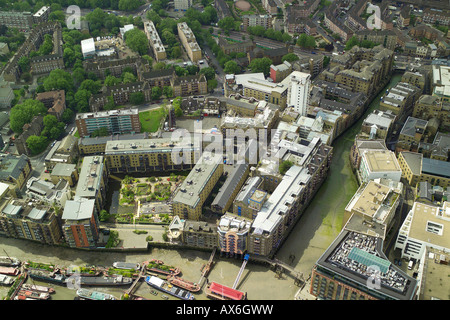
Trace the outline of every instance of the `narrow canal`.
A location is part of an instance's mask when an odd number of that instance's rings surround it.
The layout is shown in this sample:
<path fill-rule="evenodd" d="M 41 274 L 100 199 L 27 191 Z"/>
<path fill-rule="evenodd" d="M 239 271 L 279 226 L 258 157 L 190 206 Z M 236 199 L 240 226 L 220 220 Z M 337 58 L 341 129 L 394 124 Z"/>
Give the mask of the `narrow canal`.
<path fill-rule="evenodd" d="M 276 258 L 289 263 L 307 278 L 315 262 L 340 232 L 344 208 L 356 190 L 358 186 L 349 164 L 348 156 L 355 137 L 360 129 L 364 115 L 359 121 L 335 141 L 333 148 L 334 155 L 329 176 L 277 254 Z M 83 251 L 66 248 L 53 247 L 23 240 L 0 237 L 0 248 L 5 250 L 11 256 L 16 257 L 23 261 L 29 260 L 46 263 L 51 263 L 63 266 L 78 265 L 92 265 L 111 266 L 114 261 L 141 262 L 153 259 L 159 259 L 169 265 L 180 267 L 184 279 L 195 282 L 200 279 L 202 265 L 208 262 L 211 253 L 192 250 L 170 250 L 156 249 L 143 253 L 118 253 Z M 298 289 L 291 277 L 284 275 L 280 278 L 265 266 L 248 263 L 236 289 L 247 292 L 249 300 L 292 300 Z M 242 263 L 240 260 L 220 258 L 216 255 L 215 262 L 209 276 L 209 281 L 214 281 L 232 287 Z M 51 296 L 53 300 L 73 300 L 76 295 L 75 290 L 60 286 L 51 285 L 57 292 Z M 136 291 L 137 295 L 143 296 L 151 300 L 161 300 L 162 292 L 155 296 L 151 294 L 150 288 L 146 283 L 142 283 Z M 110 293 L 119 298 L 125 289 L 121 288 L 103 288 L 92 288 L 104 292 Z M 387 87 L 373 101 L 366 113 L 367 114 L 378 107 L 380 99 Z M 388 87 L 395 85 L 401 79 L 401 75 L 394 75 Z M 207 299 L 205 294 L 202 290 L 199 294 L 195 294 L 196 299 L 201 300 Z M 2 286 L 0 290 L 0 297 L 7 295 L 8 287 Z M 291 255 L 295 256 L 294 260 L 288 260 Z M 33 282 L 42 285 L 49 285 L 41 282 Z M 176 299 L 169 296 L 169 300 Z M 4 254 L 2 249 L 0 255 Z"/>

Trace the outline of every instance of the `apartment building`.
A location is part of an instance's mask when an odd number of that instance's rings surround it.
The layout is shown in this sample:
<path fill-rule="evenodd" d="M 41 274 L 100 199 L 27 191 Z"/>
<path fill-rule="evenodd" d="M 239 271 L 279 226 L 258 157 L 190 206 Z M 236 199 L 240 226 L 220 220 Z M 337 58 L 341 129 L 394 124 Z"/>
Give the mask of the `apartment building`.
<path fill-rule="evenodd" d="M 199 74 L 195 75 L 182 76 L 180 77 L 176 76 L 172 77 L 171 81 L 171 85 L 173 90 L 173 95 L 176 96 L 204 95 L 208 92 L 206 76 L 204 74 Z"/>
<path fill-rule="evenodd" d="M 414 187 L 421 181 L 427 181 L 432 185 L 436 185 L 445 188 L 450 187 L 450 166 L 449 162 L 434 159 L 426 158 L 423 154 L 414 152 L 405 151 L 398 153 L 398 161 L 402 171 L 402 175 L 411 186 Z"/>
<path fill-rule="evenodd" d="M 184 170 L 190 169 L 194 167 L 196 159 L 200 157 L 200 146 L 184 146 L 167 138 L 152 139 L 110 140 L 106 142 L 105 152 L 106 166 L 109 173 L 121 173 L 165 171 Z"/>
<path fill-rule="evenodd" d="M 352 166 L 355 170 L 359 169 L 361 162 L 362 156 L 366 151 L 371 150 L 387 150 L 386 143 L 384 139 L 367 139 L 361 138 L 361 135 L 357 135 L 354 144 L 352 145 L 349 157 L 350 158 L 350 162 Z"/>
<path fill-rule="evenodd" d="M 261 209 L 268 196 L 268 193 L 262 189 L 263 179 L 258 176 L 254 176 L 248 178 L 233 201 L 233 208 L 232 212 L 236 216 L 254 220 Z"/>
<path fill-rule="evenodd" d="M 144 28 L 145 34 L 146 34 L 153 52 L 154 56 L 157 61 L 159 61 L 163 60 L 167 58 L 167 54 L 166 53 L 165 48 L 155 27 L 153 22 L 151 21 L 146 21 L 144 24 Z M 191 0 L 185 0 L 183 1 L 177 1 L 180 2 L 188 2 Z M 175 9 L 177 5 L 178 4 L 175 4 Z M 186 9 L 183 10 L 187 10 L 187 7 Z"/>
<path fill-rule="evenodd" d="M 405 151 L 417 151 L 419 143 L 425 141 L 426 136 L 429 132 L 427 131 L 428 121 L 412 117 L 408 117 L 403 126 L 400 132 L 396 146 L 396 152 Z"/>
<path fill-rule="evenodd" d="M 66 242 L 71 248 L 96 248 L 99 238 L 99 222 L 94 199 L 78 198 L 66 202 L 62 216 L 63 223 L 62 228 Z"/>
<path fill-rule="evenodd" d="M 132 140 L 139 141 L 142 139 L 149 139 L 149 132 L 142 132 L 144 133 L 124 134 L 118 134 L 109 136 L 105 136 L 89 137 L 80 138 L 78 142 L 78 148 L 80 156 L 95 155 L 103 155 L 105 152 L 107 142 L 109 141 Z"/>
<path fill-rule="evenodd" d="M 64 90 L 57 90 L 53 91 L 50 91 L 38 93 L 34 99 L 40 101 L 48 108 L 48 114 L 54 115 L 58 120 L 61 120 L 61 117 L 65 109 L 66 109 L 65 92 Z"/>
<path fill-rule="evenodd" d="M 16 97 L 15 96 L 13 90 L 8 82 L 4 80 L 4 76 L 0 75 L 0 108 L 9 108 L 11 105 L 12 100 Z"/>
<path fill-rule="evenodd" d="M 423 257 L 423 253 L 429 248 L 448 252 L 450 248 L 448 240 L 448 229 L 450 226 L 450 213 L 449 215 L 450 202 L 444 201 L 441 205 L 437 206 L 418 202 L 414 202 L 412 209 L 409 212 L 400 228 L 395 244 L 395 249 L 400 249 L 402 258 L 407 259 L 411 259 L 416 262 Z"/>
<path fill-rule="evenodd" d="M 17 82 L 20 78 L 22 72 L 18 65 L 18 61 L 23 57 L 29 55 L 31 51 L 37 51 L 44 39 L 44 35 L 49 34 L 53 34 L 53 53 L 45 56 L 31 58 L 31 66 L 32 72 L 36 73 L 36 74 L 49 72 L 54 69 L 59 68 L 65 68 L 62 59 L 62 49 L 61 45 L 62 41 L 62 28 L 60 22 L 56 21 L 50 21 L 41 23 L 31 30 L 28 37 L 13 57 L 5 67 L 3 75 L 6 81 Z"/>
<path fill-rule="evenodd" d="M 441 98 L 443 102 L 450 102 L 450 66 L 438 65 L 432 65 L 432 95 L 436 96 Z"/>
<path fill-rule="evenodd" d="M 141 130 L 141 125 L 139 119 L 139 112 L 137 108 L 131 109 L 123 109 L 86 113 L 78 113 L 75 120 L 79 135 L 82 137 L 90 136 L 93 132 L 102 128 L 106 128 L 110 134 L 133 133 L 139 133 Z"/>
<path fill-rule="evenodd" d="M 297 72 L 299 71 L 294 71 L 287 77 L 282 81 L 288 83 L 287 104 L 288 106 L 293 107 L 294 111 L 298 112 L 300 116 L 306 116 L 309 103 L 311 82 L 311 75 L 307 73 Z"/>
<path fill-rule="evenodd" d="M 144 95 L 144 101 L 151 101 L 151 88 L 148 82 L 142 81 L 138 81 L 130 83 L 120 84 L 113 86 L 105 87 L 102 93 L 96 94 L 91 96 L 89 100 L 89 105 L 92 112 L 100 112 L 107 103 L 112 101 L 114 105 L 118 106 L 123 105 L 128 103 L 132 94 L 140 92 Z"/>
<path fill-rule="evenodd" d="M 83 61 L 83 66 L 86 73 L 94 73 L 98 78 L 103 80 L 109 75 L 120 78 L 125 69 L 132 70 L 133 74 L 140 76 L 140 73 L 148 71 L 150 69 L 147 60 L 140 57 L 129 57 L 125 59 L 121 59 L 95 60 L 87 60 Z"/>
<path fill-rule="evenodd" d="M 232 171 L 228 176 L 224 184 L 220 189 L 217 195 L 211 204 L 211 210 L 219 214 L 225 214 L 228 210 L 241 187 L 244 183 L 249 173 L 250 169 L 249 163 L 244 163 L 240 164 L 237 164 Z"/>
<path fill-rule="evenodd" d="M 446 26 L 450 25 L 450 10 L 431 8 L 426 8 L 423 13 L 422 20 L 426 23 L 432 24 L 439 23 L 437 24 L 442 25 Z"/>
<path fill-rule="evenodd" d="M 192 0 L 175 0 L 174 2 L 174 6 L 175 10 L 178 10 L 185 11 L 191 7 L 193 3 Z"/>
<path fill-rule="evenodd" d="M 6 236 L 14 238 L 32 240 L 44 244 L 55 245 L 63 243 L 63 236 L 59 224 L 57 215 L 53 206 L 48 204 L 41 205 L 38 200 L 28 199 L 12 199 L 1 209 L 0 216 L 0 228 Z"/>
<path fill-rule="evenodd" d="M 199 220 L 202 213 L 202 208 L 203 204 L 222 175 L 223 173 L 223 169 L 222 156 L 217 156 L 211 157 L 203 155 L 180 186 L 174 195 L 172 204 L 174 214 L 184 219 Z"/>
<path fill-rule="evenodd" d="M 173 68 L 168 68 L 170 69 L 154 70 L 147 72 L 142 73 L 140 80 L 140 81 L 144 81 L 148 83 L 150 87 L 152 87 L 156 86 L 162 89 L 163 89 L 164 86 L 171 86 L 171 80 L 174 76 L 175 72 Z"/>
<path fill-rule="evenodd" d="M 77 167 L 76 169 L 76 164 L 60 163 L 59 163 L 54 166 L 50 175 L 51 181 L 55 184 L 59 182 L 60 180 L 64 180 L 67 181 L 68 185 L 71 187 L 75 186 L 77 182 L 79 177 Z"/>
<path fill-rule="evenodd" d="M 399 122 L 403 122 L 412 112 L 414 104 L 421 95 L 421 90 L 417 87 L 407 83 L 399 82 L 394 87 L 390 88 L 386 94 L 381 98 L 380 105 L 380 110 L 385 111 L 390 111 L 397 116 Z"/>
<path fill-rule="evenodd" d="M 252 221 L 243 217 L 238 217 L 229 213 L 225 213 L 227 214 L 222 215 L 220 219 L 217 224 L 216 231 L 218 235 L 218 247 L 221 253 L 229 257 L 238 257 L 242 255 L 247 252 L 248 241 L 249 233 L 251 227 Z"/>
<path fill-rule="evenodd" d="M 193 63 L 195 63 L 200 60 L 201 60 L 202 56 L 201 48 L 200 48 L 192 31 L 184 21 L 183 23 L 179 23 L 177 24 L 178 34 L 179 38 L 185 49 L 190 59 Z"/>
<path fill-rule="evenodd" d="M 222 37 L 220 35 L 218 44 L 224 53 L 226 54 L 243 52 L 246 53 L 250 52 L 256 48 L 256 45 L 254 41 L 250 40 L 245 41 L 241 42 L 230 42 Z"/>
<path fill-rule="evenodd" d="M 278 105 L 282 108 L 286 107 L 287 99 L 287 95 L 288 87 L 286 83 L 286 79 L 279 83 L 270 82 L 266 80 L 263 73 L 254 73 L 250 74 L 235 75 L 233 83 L 225 85 L 225 95 L 227 96 L 233 93 L 240 93 L 246 97 L 252 97 L 258 100 L 262 100 L 273 104 Z"/>
<path fill-rule="evenodd" d="M 311 281 L 309 292 L 321 300 L 415 300 L 418 293 L 418 281 L 390 262 L 383 252 L 383 239 L 375 235 L 369 235 L 359 232 L 351 231 L 344 229 L 316 262 L 312 270 Z"/>
<path fill-rule="evenodd" d="M 32 170 L 31 161 L 27 156 L 23 154 L 19 156 L 13 155 L 9 153 L 7 154 L 0 154 L 0 181 L 9 185 L 12 191 L 22 189 L 31 174 Z"/>
<path fill-rule="evenodd" d="M 242 25 L 243 31 L 247 31 L 248 27 L 262 26 L 265 30 L 266 29 L 272 28 L 272 19 L 271 15 L 243 15 L 242 18 Z"/>
<path fill-rule="evenodd" d="M 51 10 L 49 6 L 42 6 L 34 15 L 30 12 L 1 11 L 0 12 L 0 25 L 4 25 L 10 28 L 17 28 L 20 30 L 24 30 L 28 31 L 32 28 L 33 24 L 37 24 L 48 21 L 48 17 Z"/>
<path fill-rule="evenodd" d="M 31 156 L 31 151 L 28 146 L 26 141 L 30 136 L 35 135 L 39 136 L 44 127 L 43 116 L 35 116 L 30 123 L 25 124 L 23 127 L 23 132 L 16 138 L 15 143 L 17 150 L 18 154 L 24 154 L 28 156 Z"/>
<path fill-rule="evenodd" d="M 288 75 L 292 73 L 292 65 L 288 61 L 284 61 L 282 64 L 278 65 L 271 65 L 270 68 L 270 77 L 273 81 L 274 82 L 280 82 L 285 79 Z"/>
<path fill-rule="evenodd" d="M 108 175 L 103 156 L 90 156 L 88 157 L 84 157 L 79 177 L 79 179 L 75 193 L 76 197 L 90 199 L 94 200 L 94 204 L 98 213 L 103 209 L 106 200 L 107 180 Z"/>
<path fill-rule="evenodd" d="M 384 47 L 390 50 L 394 51 L 397 45 L 397 37 L 396 33 L 392 30 L 361 30 L 354 33 L 359 42 L 367 40 L 372 42 L 376 44 L 380 44 Z"/>
<path fill-rule="evenodd" d="M 392 112 L 388 111 L 384 112 L 380 110 L 375 110 L 367 116 L 362 123 L 361 132 L 366 134 L 372 139 L 382 139 L 386 140 L 392 132 L 394 123 L 396 116 Z"/>
<path fill-rule="evenodd" d="M 191 247 L 205 249 L 212 249 L 217 247 L 218 241 L 218 235 L 216 231 L 216 225 L 208 222 L 191 220 L 185 220 L 180 230 L 181 242 L 185 245 Z"/>
<path fill-rule="evenodd" d="M 426 72 L 414 71 L 407 71 L 402 75 L 401 82 L 410 84 L 415 86 L 421 89 L 423 93 L 429 90 L 429 82 L 430 80 L 427 73 Z"/>

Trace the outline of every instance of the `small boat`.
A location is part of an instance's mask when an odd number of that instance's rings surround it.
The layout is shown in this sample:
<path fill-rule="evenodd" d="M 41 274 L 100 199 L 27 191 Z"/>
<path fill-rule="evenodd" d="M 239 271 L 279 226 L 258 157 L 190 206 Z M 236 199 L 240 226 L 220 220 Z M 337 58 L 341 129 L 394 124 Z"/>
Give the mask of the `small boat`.
<path fill-rule="evenodd" d="M 14 267 L 0 267 L 0 274 L 16 276 L 20 273 L 18 272 L 20 272 L 18 268 Z"/>
<path fill-rule="evenodd" d="M 171 284 L 176 286 L 187 290 L 193 292 L 197 292 L 201 289 L 199 285 L 195 283 L 185 280 L 179 277 L 173 275 L 169 275 L 167 278 L 167 281 Z"/>
<path fill-rule="evenodd" d="M 181 299 L 186 300 L 194 300 L 194 295 L 192 294 L 188 291 L 177 287 L 170 284 L 166 281 L 155 276 L 147 276 L 145 279 L 146 283 L 155 288 L 166 293 Z"/>
<path fill-rule="evenodd" d="M 109 294 L 97 291 L 89 290 L 81 288 L 76 292 L 79 297 L 90 300 L 117 300 L 115 297 Z"/>
<path fill-rule="evenodd" d="M 70 267 L 66 269 L 65 274 L 68 276 L 74 275 L 78 275 L 87 277 L 91 276 L 92 277 L 99 276 L 101 273 L 101 271 L 94 267 L 84 267 L 70 266 Z"/>
<path fill-rule="evenodd" d="M 166 300 L 169 298 L 167 295 L 162 295 L 162 298 Z"/>
<path fill-rule="evenodd" d="M 20 265 L 21 263 L 19 259 L 13 257 L 1 256 L 0 257 L 0 266 L 15 267 L 21 266 Z"/>
<path fill-rule="evenodd" d="M 52 288 L 43 286 L 32 284 L 23 284 L 22 287 L 23 289 L 40 292 L 47 293 L 53 293 L 56 291 Z"/>
<path fill-rule="evenodd" d="M 140 270 L 140 264 L 136 263 L 120 262 L 114 262 L 112 266 L 118 269 L 129 269 Z"/>
<path fill-rule="evenodd" d="M 19 295 L 34 299 L 42 300 L 46 300 L 50 299 L 50 295 L 47 293 L 39 292 L 28 290 L 19 290 Z"/>
<path fill-rule="evenodd" d="M 11 277 L 6 275 L 0 274 L 0 284 L 3 285 L 12 285 L 10 284 L 14 283 L 15 279 Z"/>
<path fill-rule="evenodd" d="M 154 290 L 151 290 L 151 293 L 156 296 L 159 294 Z"/>

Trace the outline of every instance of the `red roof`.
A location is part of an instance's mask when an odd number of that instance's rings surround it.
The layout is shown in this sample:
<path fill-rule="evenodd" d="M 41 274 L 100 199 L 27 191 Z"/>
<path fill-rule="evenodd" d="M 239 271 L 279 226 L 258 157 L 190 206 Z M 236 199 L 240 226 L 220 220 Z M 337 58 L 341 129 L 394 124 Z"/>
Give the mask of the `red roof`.
<path fill-rule="evenodd" d="M 245 294 L 242 292 L 223 285 L 213 282 L 212 281 L 209 289 L 214 293 L 234 300 L 242 300 Z"/>

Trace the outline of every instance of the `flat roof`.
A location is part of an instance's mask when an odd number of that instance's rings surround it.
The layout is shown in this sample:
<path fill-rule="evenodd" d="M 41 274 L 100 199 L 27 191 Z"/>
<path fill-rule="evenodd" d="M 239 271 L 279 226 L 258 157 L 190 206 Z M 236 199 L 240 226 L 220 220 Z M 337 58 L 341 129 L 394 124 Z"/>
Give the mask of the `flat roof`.
<path fill-rule="evenodd" d="M 82 53 L 91 53 L 95 52 L 95 47 L 94 38 L 90 38 L 81 41 L 81 47 Z"/>
<path fill-rule="evenodd" d="M 450 162 L 442 161 L 440 160 L 427 158 L 423 157 L 422 162 L 422 173 L 427 174 L 448 178 L 450 178 Z"/>
<path fill-rule="evenodd" d="M 83 161 L 75 194 L 79 197 L 92 198 L 96 197 L 97 193 L 99 190 L 103 172 L 104 165 L 103 162 L 104 156 L 88 156 L 83 158 Z"/>
<path fill-rule="evenodd" d="M 182 148 L 184 152 L 185 150 L 193 151 L 200 150 L 199 146 L 186 146 L 180 142 L 176 142 L 169 138 L 156 138 L 148 139 L 142 138 L 144 139 L 110 140 L 106 141 L 105 155 L 126 154 L 158 153 L 163 152 L 173 152 L 174 148 Z"/>
<path fill-rule="evenodd" d="M 95 199 L 78 198 L 74 200 L 67 200 L 63 212 L 62 219 L 67 220 L 85 220 L 91 218 L 94 211 Z"/>
<path fill-rule="evenodd" d="M 401 171 L 399 164 L 394 152 L 386 150 L 368 150 L 363 153 L 363 158 L 365 158 L 369 168 L 371 172 L 376 172 L 397 171 Z"/>
<path fill-rule="evenodd" d="M 288 212 L 289 207 L 300 193 L 311 177 L 307 169 L 296 165 L 293 165 L 286 173 L 280 183 L 269 198 L 266 201 L 254 220 L 252 227 L 255 234 L 261 234 L 265 232 L 271 233 L 278 225 L 282 220 L 282 216 Z"/>
<path fill-rule="evenodd" d="M 365 291 L 376 296 L 381 295 L 397 300 L 411 300 L 416 292 L 417 280 L 409 276 L 390 262 L 384 254 L 382 248 L 383 242 L 382 238 L 359 233 L 343 229 L 334 241 L 317 261 L 316 266 L 329 270 L 365 289 Z M 380 271 L 379 275 L 380 287 L 368 287 L 368 277 L 370 277 L 372 268 L 368 267 L 372 265 L 377 265 Z"/>
<path fill-rule="evenodd" d="M 410 213 L 412 218 L 410 222 L 408 237 L 443 248 L 450 249 L 449 235 L 448 231 L 450 227 L 450 209 L 449 207 L 450 203 L 444 201 L 444 205 L 441 207 L 418 202 L 414 202 L 413 207 Z M 427 231 L 429 222 L 442 226 L 442 235 Z"/>
<path fill-rule="evenodd" d="M 202 156 L 186 178 L 185 179 L 179 188 L 173 199 L 173 203 L 180 203 L 185 204 L 193 208 L 197 206 L 201 202 L 200 195 L 201 193 L 212 176 L 219 166 L 223 166 L 222 159 L 223 159 L 221 155 L 216 155 L 211 157 L 203 155 Z"/>

